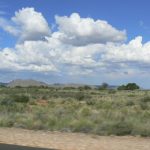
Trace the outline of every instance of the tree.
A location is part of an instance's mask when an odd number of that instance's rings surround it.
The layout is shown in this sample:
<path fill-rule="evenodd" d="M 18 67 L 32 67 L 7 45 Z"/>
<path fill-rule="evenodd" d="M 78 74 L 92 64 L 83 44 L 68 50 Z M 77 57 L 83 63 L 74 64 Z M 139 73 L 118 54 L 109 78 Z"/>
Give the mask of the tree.
<path fill-rule="evenodd" d="M 109 85 L 108 84 L 104 82 L 105 83 L 101 83 L 103 84 L 98 88 L 101 90 L 106 90 L 107 89 Z"/>
<path fill-rule="evenodd" d="M 135 83 L 128 83 L 126 86 L 127 91 L 128 90 L 133 90 L 141 88 Z"/>
<path fill-rule="evenodd" d="M 86 85 L 83 87 L 85 90 L 89 90 L 92 89 L 90 86 Z"/>
<path fill-rule="evenodd" d="M 122 85 L 118 87 L 118 90 L 126 90 L 126 85 Z"/>
<path fill-rule="evenodd" d="M 126 85 L 122 85 L 118 87 L 118 90 L 135 90 L 141 88 L 135 83 L 129 83 Z"/>

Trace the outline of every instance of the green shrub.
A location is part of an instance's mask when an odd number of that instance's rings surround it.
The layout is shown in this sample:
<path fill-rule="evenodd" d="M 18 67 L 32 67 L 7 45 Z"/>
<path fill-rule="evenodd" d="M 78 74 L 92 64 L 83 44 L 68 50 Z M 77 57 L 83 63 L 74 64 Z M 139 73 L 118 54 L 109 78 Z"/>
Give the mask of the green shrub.
<path fill-rule="evenodd" d="M 15 102 L 24 103 L 28 103 L 30 99 L 29 96 L 25 95 L 13 95 L 12 98 Z"/>
<path fill-rule="evenodd" d="M 140 87 L 135 83 L 128 83 L 126 86 L 126 90 L 133 90 L 140 89 Z"/>
<path fill-rule="evenodd" d="M 118 87 L 118 90 L 133 90 L 140 89 L 140 87 L 135 83 L 129 83 L 126 85 L 122 85 Z"/>
<path fill-rule="evenodd" d="M 84 107 L 81 111 L 81 116 L 85 117 L 90 115 L 91 114 L 91 110 L 87 107 Z"/>
<path fill-rule="evenodd" d="M 3 127 L 13 127 L 14 123 L 14 121 L 9 119 L 10 120 L 4 120 L 0 121 L 0 126 Z"/>
<path fill-rule="evenodd" d="M 143 137 L 150 137 L 150 133 L 149 122 L 148 123 L 144 123 L 144 124 L 140 122 L 134 126 L 132 134 L 135 135 L 141 135 Z"/>
<path fill-rule="evenodd" d="M 92 132 L 92 131 L 94 127 L 93 123 L 87 120 L 81 119 L 83 120 L 77 120 L 72 122 L 70 126 L 72 131 L 75 132 L 79 132 L 88 133 Z"/>
<path fill-rule="evenodd" d="M 84 93 L 80 92 L 76 94 L 75 97 L 76 99 L 80 101 L 84 100 L 85 96 Z"/>
<path fill-rule="evenodd" d="M 126 90 L 126 86 L 124 85 L 119 86 L 117 89 L 120 90 Z"/>
<path fill-rule="evenodd" d="M 48 96 L 44 95 L 43 95 L 41 99 L 46 100 L 48 100 Z"/>
<path fill-rule="evenodd" d="M 147 104 L 148 103 L 140 102 L 139 104 L 142 110 L 147 110 L 149 108 Z"/>
<path fill-rule="evenodd" d="M 106 83 L 102 83 L 102 85 L 97 89 L 101 90 L 105 90 L 108 89 L 109 85 Z"/>
<path fill-rule="evenodd" d="M 127 101 L 126 106 L 132 106 L 136 104 L 131 100 L 128 100 L 130 101 Z"/>
<path fill-rule="evenodd" d="M 95 105 L 95 101 L 92 99 L 87 99 L 86 102 L 87 105 Z"/>
<path fill-rule="evenodd" d="M 142 97 L 141 102 L 147 103 L 148 102 L 150 102 L 150 97 L 148 96 L 147 96 L 143 98 Z"/>
<path fill-rule="evenodd" d="M 63 87 L 63 90 L 73 90 L 77 88 L 74 87 Z"/>
<path fill-rule="evenodd" d="M 48 119 L 48 125 L 49 129 L 52 129 L 56 127 L 57 123 L 57 118 L 53 116 L 50 116 Z"/>
<path fill-rule="evenodd" d="M 135 97 L 137 95 L 133 94 L 129 94 L 128 97 Z"/>
<path fill-rule="evenodd" d="M 10 106 L 14 104 L 14 100 L 8 99 L 4 99 L 0 101 L 0 105 Z"/>
<path fill-rule="evenodd" d="M 121 122 L 117 122 L 112 125 L 111 129 L 110 134 L 113 133 L 115 135 L 121 136 L 126 135 L 130 135 L 131 134 L 133 129 L 132 125 L 123 121 L 119 121 Z"/>
<path fill-rule="evenodd" d="M 108 92 L 108 94 L 115 94 L 117 91 L 113 89 L 109 89 Z"/>
<path fill-rule="evenodd" d="M 130 135 L 132 133 L 132 129 L 133 129 L 132 125 L 123 121 L 118 121 L 116 120 L 112 121 L 108 120 L 110 121 L 106 121 L 98 126 L 96 130 L 96 133 L 100 135 L 115 135 L 119 136 Z"/>
<path fill-rule="evenodd" d="M 0 127 L 12 127 L 14 125 L 15 121 L 12 115 L 10 114 L 6 115 L 8 116 L 4 115 L 3 117 L 3 114 L 0 118 Z"/>
<path fill-rule="evenodd" d="M 84 88 L 84 90 L 91 90 L 92 88 L 90 86 L 86 85 L 82 88 Z"/>

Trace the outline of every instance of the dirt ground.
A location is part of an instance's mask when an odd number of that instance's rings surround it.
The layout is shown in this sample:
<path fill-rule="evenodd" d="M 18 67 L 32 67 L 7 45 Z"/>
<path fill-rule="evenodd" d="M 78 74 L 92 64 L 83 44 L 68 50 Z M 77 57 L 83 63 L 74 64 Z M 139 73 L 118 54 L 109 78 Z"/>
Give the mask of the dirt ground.
<path fill-rule="evenodd" d="M 34 131 L 21 129 L 11 128 L 0 128 L 0 143 L 13 144 L 25 146 L 41 147 L 45 148 L 49 148 L 61 150 L 150 150 L 150 138 L 133 137 L 129 136 L 120 137 L 114 136 L 104 137 L 106 136 L 99 136 L 91 135 L 76 133 L 62 133 L 58 132 L 40 131 Z"/>

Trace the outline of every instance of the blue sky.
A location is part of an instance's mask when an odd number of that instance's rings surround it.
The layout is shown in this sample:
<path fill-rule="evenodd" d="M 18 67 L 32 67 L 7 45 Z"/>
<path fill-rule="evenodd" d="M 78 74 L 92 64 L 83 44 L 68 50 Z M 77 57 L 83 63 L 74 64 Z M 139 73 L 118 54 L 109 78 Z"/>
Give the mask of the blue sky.
<path fill-rule="evenodd" d="M 115 0 L 51 0 L 0 0 L 0 58 L 3 59 L 0 68 L 0 81 L 9 81 L 18 78 L 31 78 L 52 83 L 60 82 L 65 83 L 71 82 L 76 83 L 101 84 L 103 82 L 107 82 L 111 84 L 120 84 L 130 82 L 136 82 L 143 87 L 150 88 L 150 79 L 148 79 L 150 71 L 150 45 L 149 41 L 150 27 L 150 21 L 149 17 L 150 11 L 149 7 L 150 1 L 148 0 L 127 0 L 125 1 Z"/>

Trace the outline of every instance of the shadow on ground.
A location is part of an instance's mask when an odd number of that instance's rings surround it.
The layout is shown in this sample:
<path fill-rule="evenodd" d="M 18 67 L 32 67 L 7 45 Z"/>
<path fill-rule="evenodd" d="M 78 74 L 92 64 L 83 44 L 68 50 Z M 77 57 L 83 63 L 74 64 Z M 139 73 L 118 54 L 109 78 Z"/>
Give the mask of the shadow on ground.
<path fill-rule="evenodd" d="M 4 144 L 0 144 L 0 150 L 56 150 L 56 149 L 42 148 L 31 147 L 21 146 L 16 145 Z"/>

